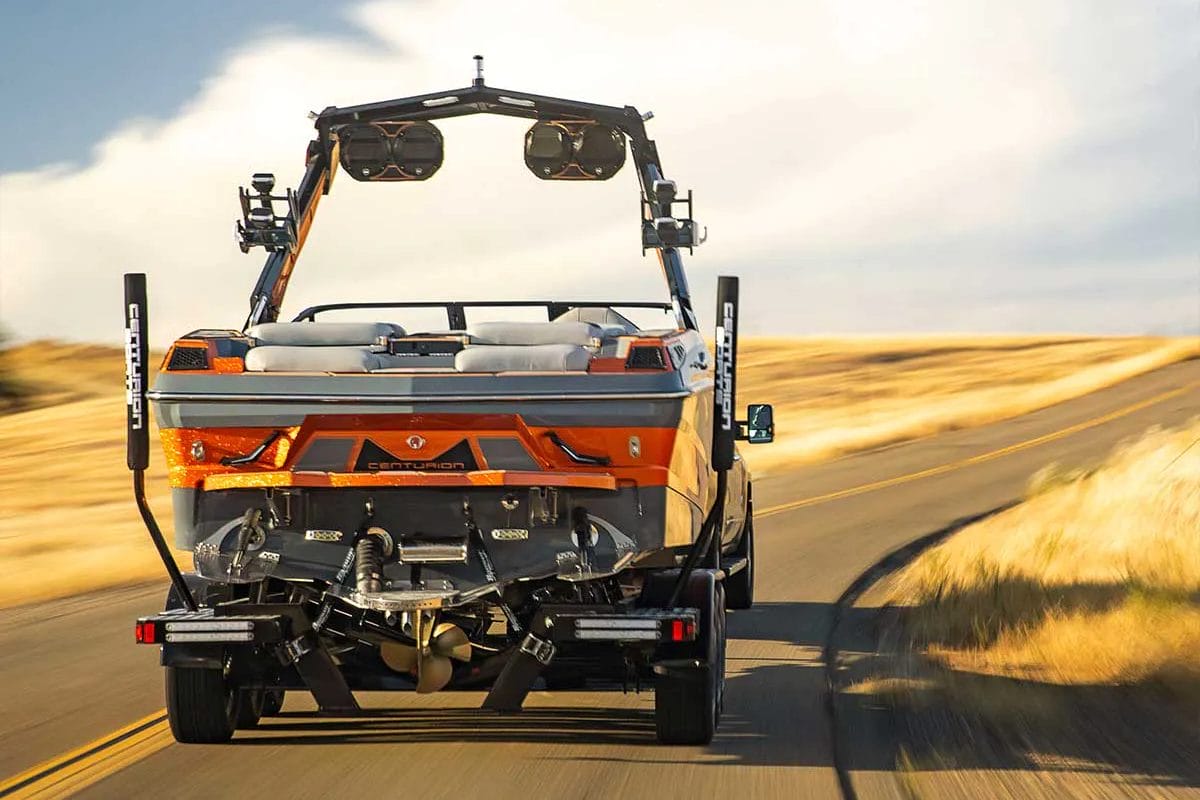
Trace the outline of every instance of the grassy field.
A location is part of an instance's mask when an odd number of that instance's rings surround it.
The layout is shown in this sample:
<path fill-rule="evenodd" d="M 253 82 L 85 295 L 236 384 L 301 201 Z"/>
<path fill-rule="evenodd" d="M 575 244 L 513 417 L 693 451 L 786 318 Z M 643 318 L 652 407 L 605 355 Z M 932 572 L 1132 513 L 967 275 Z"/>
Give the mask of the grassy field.
<path fill-rule="evenodd" d="M 779 437 L 771 447 L 747 448 L 747 459 L 759 475 L 778 467 L 822 460 L 853 452 L 1008 418 L 1088 393 L 1157 367 L 1200 355 L 1200 339 L 1040 337 L 923 337 L 816 339 L 764 339 L 747 342 L 739 363 L 739 401 L 774 403 Z"/>
<path fill-rule="evenodd" d="M 1200 422 L 1199 418 L 1177 430 L 1155 430 L 1116 449 L 1101 467 L 1087 473 L 1047 468 L 1032 480 L 1026 502 L 963 530 L 921 556 L 880 590 L 896 611 L 879 630 L 886 645 L 880 678 L 855 688 L 895 708 L 899 774 L 912 797 L 1003 797 L 1159 798 L 1191 796 L 1200 779 L 1198 714 L 1200 710 L 1200 491 Z"/>
<path fill-rule="evenodd" d="M 944 670 L 975 676 L 999 676 L 1042 685 L 1143 687 L 1167 692 L 1177 700 L 1200 710 L 1200 529 L 1200 419 L 1181 429 L 1153 431 L 1115 451 L 1104 465 L 1092 473 L 1063 473 L 1051 467 L 1035 477 L 1025 503 L 968 528 L 920 557 L 899 576 L 891 601 L 906 608 L 906 628 L 916 643 Z M 990 705 L 982 697 L 966 705 L 1004 716 L 1025 711 L 1009 691 L 1002 704 Z"/>
<path fill-rule="evenodd" d="M 1200 354 L 1200 341 L 1146 338 L 911 337 L 901 338 L 745 340 L 738 386 L 742 401 L 775 403 L 779 437 L 775 445 L 745 449 L 748 461 L 760 475 L 782 467 L 1011 416 L 1081 394 L 1173 361 Z M 123 446 L 122 358 L 116 347 L 38 343 L 0 351 L 0 607 L 158 577 L 162 573 L 131 501 Z M 148 489 L 158 516 L 169 531 L 169 505 L 161 456 L 154 451 Z"/>
<path fill-rule="evenodd" d="M 0 417 L 0 608 L 158 577 L 163 570 L 133 504 L 130 473 L 125 469 L 123 381 L 123 357 L 118 348 L 37 343 L 0 352 L 0 384 L 6 387 L 7 406 Z M 148 491 L 157 516 L 170 531 L 170 505 L 161 451 L 152 446 Z M 190 565 L 190 554 L 182 554 L 182 563 Z"/>

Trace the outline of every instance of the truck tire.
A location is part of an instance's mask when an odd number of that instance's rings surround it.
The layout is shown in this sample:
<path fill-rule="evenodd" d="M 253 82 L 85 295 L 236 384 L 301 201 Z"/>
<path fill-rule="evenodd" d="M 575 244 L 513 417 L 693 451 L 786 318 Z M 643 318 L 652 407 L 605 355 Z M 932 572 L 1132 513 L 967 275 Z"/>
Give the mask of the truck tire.
<path fill-rule="evenodd" d="M 693 580 L 684 594 L 685 605 L 701 608 L 700 633 L 694 653 L 695 659 L 708 668 L 700 670 L 669 670 L 655 679 L 655 719 L 658 742 L 665 744 L 705 745 L 711 742 L 719 723 L 724 703 L 725 648 L 726 644 L 724 590 L 722 584 L 714 580 L 711 572 L 695 576 L 704 580 Z"/>
<path fill-rule="evenodd" d="M 726 577 L 724 582 L 726 589 L 726 608 L 733 610 L 744 610 L 752 608 L 754 596 L 755 562 L 753 519 L 753 503 L 748 503 L 744 529 L 734 552 L 735 557 L 746 558 L 746 566 L 741 570 Z"/>
<path fill-rule="evenodd" d="M 181 743 L 211 744 L 229 742 L 239 721 L 243 693 L 230 683 L 222 669 L 167 666 L 166 671 L 166 703 L 169 723 L 174 738 Z"/>

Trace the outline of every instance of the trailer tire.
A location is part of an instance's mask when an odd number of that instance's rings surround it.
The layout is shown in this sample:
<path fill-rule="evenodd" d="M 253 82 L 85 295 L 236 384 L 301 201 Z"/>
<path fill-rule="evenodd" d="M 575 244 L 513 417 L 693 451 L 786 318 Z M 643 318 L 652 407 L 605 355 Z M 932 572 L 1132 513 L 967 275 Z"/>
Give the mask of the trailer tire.
<path fill-rule="evenodd" d="M 263 717 L 274 717 L 279 715 L 283 706 L 285 695 L 285 690 L 281 689 L 264 690 L 264 697 L 261 715 Z"/>
<path fill-rule="evenodd" d="M 705 579 L 691 582 L 684 594 L 684 603 L 701 609 L 700 635 L 694 655 L 708 667 L 702 671 L 667 672 L 658 676 L 655 683 L 655 719 L 658 742 L 665 744 L 701 745 L 710 743 L 715 734 L 723 709 L 726 635 L 725 624 L 725 593 L 722 584 L 714 580 L 710 573 L 696 576 Z"/>
<path fill-rule="evenodd" d="M 577 672 L 563 672 L 551 673 L 543 676 L 546 691 L 556 692 L 561 691 L 580 691 L 586 688 L 586 680 L 585 676 Z"/>
<path fill-rule="evenodd" d="M 724 582 L 726 587 L 726 608 L 733 610 L 744 610 L 752 608 L 754 596 L 755 562 L 753 519 L 753 505 L 748 502 L 744 529 L 734 552 L 735 557 L 746 558 L 746 567 L 727 577 Z"/>
<path fill-rule="evenodd" d="M 240 691 L 241 696 L 239 700 L 235 727 L 239 730 L 256 728 L 264 712 L 267 690 L 261 689 L 249 689 Z"/>
<path fill-rule="evenodd" d="M 222 669 L 167 666 L 166 671 L 166 703 L 169 723 L 174 738 L 181 743 L 209 744 L 229 742 L 239 721 L 243 693 L 231 684 Z"/>

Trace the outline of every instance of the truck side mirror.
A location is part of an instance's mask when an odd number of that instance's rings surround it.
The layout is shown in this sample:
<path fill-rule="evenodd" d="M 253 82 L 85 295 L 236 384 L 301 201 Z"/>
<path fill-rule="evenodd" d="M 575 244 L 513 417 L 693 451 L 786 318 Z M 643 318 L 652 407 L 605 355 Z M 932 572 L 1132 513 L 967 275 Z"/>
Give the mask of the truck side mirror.
<path fill-rule="evenodd" d="M 745 428 L 744 438 L 751 444 L 764 444 L 773 442 L 774 438 L 773 406 L 769 404 L 749 404 L 748 409 L 748 419 L 743 424 Z"/>

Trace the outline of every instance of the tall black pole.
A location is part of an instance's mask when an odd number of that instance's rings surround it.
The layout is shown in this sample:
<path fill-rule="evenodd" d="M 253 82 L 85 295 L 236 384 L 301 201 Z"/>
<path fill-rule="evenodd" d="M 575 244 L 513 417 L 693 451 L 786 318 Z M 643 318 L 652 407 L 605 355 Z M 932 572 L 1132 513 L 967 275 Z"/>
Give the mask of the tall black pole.
<path fill-rule="evenodd" d="M 724 511 L 728 482 L 728 473 L 734 462 L 737 429 L 736 416 L 736 372 L 738 293 L 738 277 L 720 276 L 718 288 L 716 338 L 716 359 L 714 379 L 714 411 L 712 445 L 712 467 L 716 474 L 715 493 L 713 504 L 689 553 L 682 566 L 668 603 L 672 608 L 679 603 L 690 575 L 702 558 L 707 557 L 714 568 L 720 565 L 721 538 L 724 525 Z"/>
<path fill-rule="evenodd" d="M 719 472 L 731 469 L 734 461 L 737 430 L 736 381 L 736 368 L 738 321 L 738 277 L 720 276 L 717 299 L 716 354 L 714 382 L 714 419 L 712 453 L 713 469 Z"/>
<path fill-rule="evenodd" d="M 134 495 L 140 513 L 176 592 L 187 609 L 195 612 L 198 606 L 177 566 L 145 496 L 145 472 L 149 463 L 149 408 L 147 396 L 149 373 L 147 298 L 145 274 L 128 272 L 124 277 L 125 317 L 125 349 L 127 428 L 127 466 L 132 471 Z"/>

